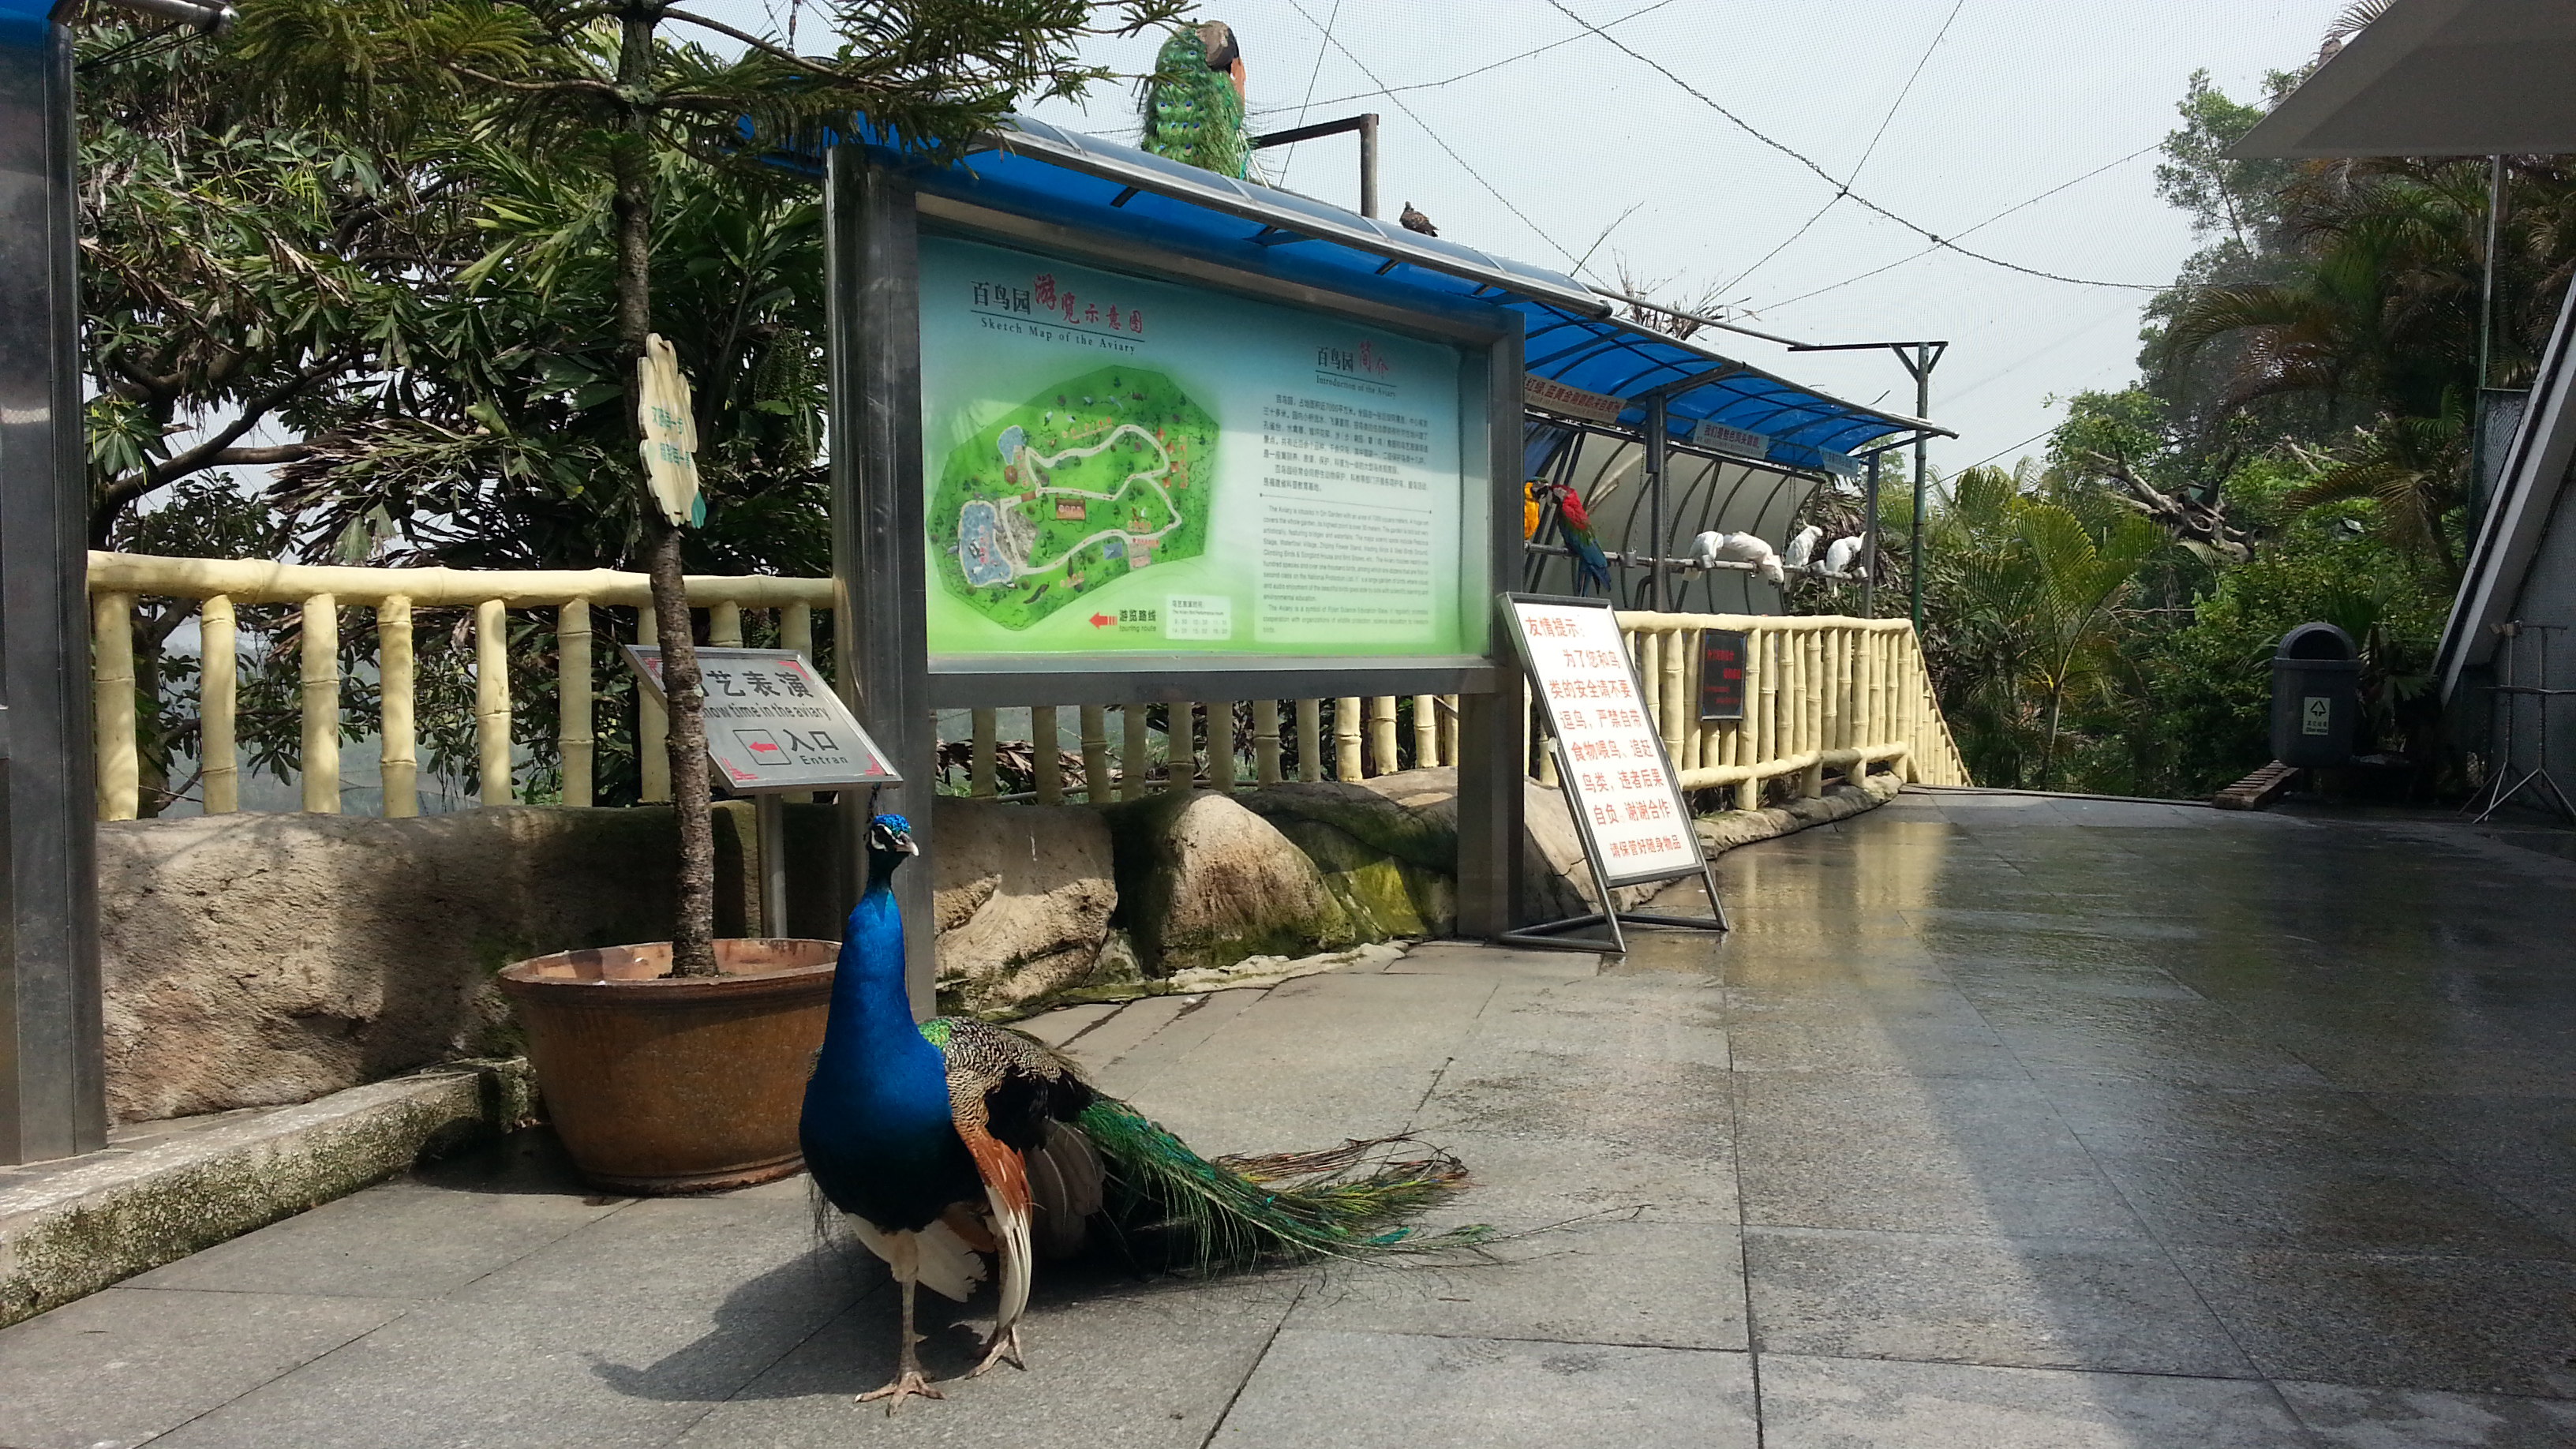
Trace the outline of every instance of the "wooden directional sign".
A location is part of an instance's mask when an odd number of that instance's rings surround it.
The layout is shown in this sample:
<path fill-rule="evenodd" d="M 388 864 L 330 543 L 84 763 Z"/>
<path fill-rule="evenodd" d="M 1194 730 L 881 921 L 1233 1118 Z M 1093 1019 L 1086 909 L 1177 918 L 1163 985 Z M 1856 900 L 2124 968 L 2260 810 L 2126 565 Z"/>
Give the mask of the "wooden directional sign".
<path fill-rule="evenodd" d="M 709 757 L 720 779 L 735 795 L 900 784 L 891 765 L 800 651 L 701 646 L 696 654 L 705 688 L 705 720 Z M 659 647 L 623 645 L 630 663 L 657 698 L 663 698 Z"/>
<path fill-rule="evenodd" d="M 1708 629 L 1702 632 L 1702 666 L 1699 711 L 1699 719 L 1704 722 L 1740 720 L 1744 717 L 1748 635 L 1741 631 Z"/>

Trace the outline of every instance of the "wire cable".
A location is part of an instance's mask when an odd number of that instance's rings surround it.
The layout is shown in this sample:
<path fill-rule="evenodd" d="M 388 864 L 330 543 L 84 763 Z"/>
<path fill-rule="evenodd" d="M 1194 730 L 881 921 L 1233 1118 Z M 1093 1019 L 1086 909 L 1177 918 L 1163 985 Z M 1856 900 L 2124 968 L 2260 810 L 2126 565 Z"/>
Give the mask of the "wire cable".
<path fill-rule="evenodd" d="M 1313 92 L 1319 80 L 1322 65 L 1328 52 L 1328 45 L 1319 43 L 1316 59 L 1311 70 L 1304 100 L 1298 108 L 1296 125 L 1302 127 L 1313 106 Z M 1288 175 L 1292 169 L 1298 143 L 1291 143 L 1281 162 L 1279 172 L 1280 183 L 1284 186 Z M 1326 38 L 1329 39 L 1330 29 L 1337 22 L 1342 0 L 1334 0 L 1333 8 L 1328 14 L 1325 24 Z"/>
<path fill-rule="evenodd" d="M 1640 52 L 1567 7 L 1561 0 L 1546 0 L 1551 7 L 1623 53 L 1648 66 L 1757 141 L 1795 161 L 1829 183 L 1841 185 L 1827 170 L 1803 153 L 1760 130 L 1656 60 Z M 1940 249 L 1948 249 L 1981 262 L 2021 274 L 2074 285 L 2149 292 L 2165 291 L 2168 284 L 2137 284 L 2076 277 L 2027 266 L 1966 248 L 1852 190 L 1842 193 L 1863 208 L 1920 235 Z"/>
<path fill-rule="evenodd" d="M 1579 273 L 1583 263 L 1573 252 L 1557 241 L 1477 171 L 1428 125 L 1418 113 L 1390 91 L 1385 93 L 1446 155 L 1536 235 L 1575 265 Z M 1290 5 L 1311 25 L 1315 26 L 1328 42 L 1374 83 L 1383 87 L 1384 83 L 1365 62 L 1326 27 L 1317 23 L 1301 0 L 1289 0 Z"/>
<path fill-rule="evenodd" d="M 2158 140 L 1996 213 L 1956 234 L 1961 237 L 1970 235 L 2002 219 L 2083 182 L 2162 148 L 2166 142 Z M 1758 309 L 1748 309 L 1748 315 L 1758 315 L 1852 285 L 1944 249 L 1936 243 L 1858 275 Z M 2103 284 L 2122 287 L 2128 284 Z"/>
<path fill-rule="evenodd" d="M 1784 240 L 1717 289 L 1719 295 L 1725 295 L 1797 241 L 1847 196 L 1926 66 L 1964 5 L 1965 0 L 1954 0 L 1954 4 L 1887 110 L 1873 135 L 1836 192 Z"/>
<path fill-rule="evenodd" d="M 1459 82 L 1575 42 L 1587 37 L 1577 33 L 1441 80 L 1409 84 L 1330 98 L 1310 105 L 1334 106 L 1347 102 L 1392 96 L 1396 93 L 1439 88 Z M 1603 23 L 1608 26 L 1615 26 L 1676 3 L 1678 0 L 1653 0 L 1653 2 Z M 1282 106 L 1262 109 L 1259 114 L 1269 114 L 1289 108 Z"/>

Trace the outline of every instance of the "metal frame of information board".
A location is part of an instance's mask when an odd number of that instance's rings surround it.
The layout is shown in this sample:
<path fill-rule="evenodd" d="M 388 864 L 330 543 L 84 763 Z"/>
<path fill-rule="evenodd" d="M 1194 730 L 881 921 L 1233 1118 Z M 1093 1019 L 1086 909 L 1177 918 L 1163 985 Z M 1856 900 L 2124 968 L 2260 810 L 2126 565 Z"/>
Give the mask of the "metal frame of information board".
<path fill-rule="evenodd" d="M 1562 793 L 1581 840 L 1601 909 L 1554 922 L 1521 927 L 1501 934 L 1502 941 L 1551 949 L 1599 951 L 1606 943 L 1599 939 L 1570 938 L 1565 934 L 1597 926 L 1606 928 L 1609 953 L 1627 953 L 1622 923 L 1720 931 L 1731 930 L 1712 867 L 1694 829 L 1688 832 L 1698 868 L 1650 872 L 1630 877 L 1615 876 L 1608 870 L 1588 812 L 1582 805 L 1580 779 L 1563 747 L 1553 702 L 1531 668 L 1536 655 L 1511 604 L 1523 602 L 1616 611 L 1612 600 L 1515 593 L 1502 595 L 1502 609 L 1524 673 L 1549 716 L 1550 747 Z M 1616 909 L 1616 889 L 1687 879 L 1695 876 L 1704 884 L 1714 919 Z M 1658 731 L 1650 731 L 1661 766 L 1679 794 L 1679 775 Z M 1630 682 L 1640 702 L 1648 697 L 1633 658 L 1623 654 Z"/>
<path fill-rule="evenodd" d="M 1460 695 L 1458 925 L 1461 935 L 1496 938 L 1510 928 L 1519 886 L 1522 720 L 1503 628 L 1476 602 L 1518 575 L 1521 555 L 1522 333 L 1519 315 L 1505 308 L 1390 303 L 1263 273 L 1192 250 L 1159 247 L 927 191 L 859 145 L 836 144 L 825 152 L 836 650 L 844 698 L 909 783 L 889 790 L 925 853 L 936 850 L 928 795 L 937 776 L 936 709 L 1034 704 L 1094 705 L 1425 694 Z M 1462 436 L 1461 606 L 1475 654 L 1408 657 L 1280 657 L 1171 654 L 1016 661 L 931 657 L 927 645 L 919 242 L 924 231 L 1041 253 L 1138 276 L 1327 313 L 1460 348 L 1462 409 L 1487 444 Z M 915 1010 L 929 1010 L 934 969 L 930 871 L 896 876 Z M 846 858 L 862 860 L 866 813 L 853 801 L 840 822 Z"/>

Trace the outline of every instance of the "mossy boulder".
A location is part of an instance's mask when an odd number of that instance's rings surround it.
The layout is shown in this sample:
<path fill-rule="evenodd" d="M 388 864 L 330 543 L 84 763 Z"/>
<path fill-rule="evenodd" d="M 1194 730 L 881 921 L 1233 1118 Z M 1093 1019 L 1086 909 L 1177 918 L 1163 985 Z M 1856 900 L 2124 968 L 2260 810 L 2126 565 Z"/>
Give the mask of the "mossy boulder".
<path fill-rule="evenodd" d="M 1277 828 L 1227 795 L 1193 791 L 1169 793 L 1101 808 L 1113 840 L 1118 896 L 1116 923 L 1130 933 L 1139 966 L 1148 977 L 1164 977 L 1185 969 L 1225 966 L 1255 955 L 1301 956 L 1351 946 L 1361 939 L 1356 924 L 1313 860 Z"/>

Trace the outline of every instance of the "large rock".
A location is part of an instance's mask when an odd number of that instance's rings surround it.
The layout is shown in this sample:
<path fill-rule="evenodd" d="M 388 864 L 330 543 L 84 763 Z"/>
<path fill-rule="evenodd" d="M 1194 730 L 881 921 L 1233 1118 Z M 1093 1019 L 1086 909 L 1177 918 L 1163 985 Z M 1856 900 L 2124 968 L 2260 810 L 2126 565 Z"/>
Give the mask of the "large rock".
<path fill-rule="evenodd" d="M 1352 945 L 1360 938 L 1349 913 L 1328 888 L 1317 865 L 1274 826 L 1227 795 L 1193 791 L 1168 793 L 1102 808 L 1114 838 L 1120 923 L 1128 930 L 1139 964 L 1148 976 L 1164 977 L 1185 969 L 1226 966 L 1254 955 L 1302 956 Z"/>
<path fill-rule="evenodd" d="M 1335 893 L 1346 898 L 1364 919 L 1414 922 L 1370 938 L 1447 933 L 1454 924 L 1457 821 L 1455 768 L 1409 770 L 1357 782 L 1296 782 L 1267 787 L 1242 797 L 1248 807 L 1270 819 L 1315 859 Z M 1524 782 L 1521 919 L 1532 923 L 1561 919 L 1594 909 L 1592 883 L 1582 855 L 1581 841 L 1561 792 L 1529 780 Z"/>
<path fill-rule="evenodd" d="M 1044 807 L 942 797 L 935 803 L 937 848 L 933 859 L 939 986 L 943 997 L 969 1012 L 1008 1009 L 1082 984 L 1100 964 L 1117 898 L 1110 831 L 1098 812 L 1083 807 Z"/>
<path fill-rule="evenodd" d="M 305 814 L 242 814 L 101 824 L 98 839 L 107 1088 L 112 1115 L 123 1122 L 302 1101 L 451 1057 L 509 1053 L 516 1039 L 491 977 L 511 961 L 563 949 L 669 938 L 676 834 L 669 809 L 593 810 L 502 808 L 401 820 Z M 747 806 L 722 810 L 718 838 L 718 933 L 739 935 L 752 888 L 741 842 L 750 834 Z"/>

